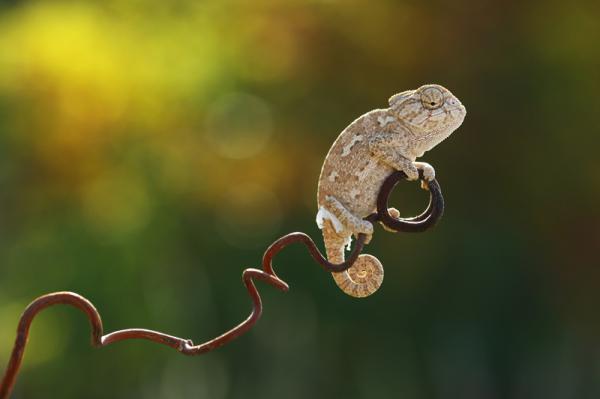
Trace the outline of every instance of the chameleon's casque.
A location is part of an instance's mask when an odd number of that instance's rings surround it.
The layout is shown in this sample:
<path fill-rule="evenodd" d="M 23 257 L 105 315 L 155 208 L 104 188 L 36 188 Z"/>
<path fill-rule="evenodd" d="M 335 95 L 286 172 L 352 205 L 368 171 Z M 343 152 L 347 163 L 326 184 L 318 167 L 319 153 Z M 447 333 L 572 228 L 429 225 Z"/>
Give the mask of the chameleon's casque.
<path fill-rule="evenodd" d="M 362 219 L 375 211 L 377 197 L 383 182 L 394 170 L 403 171 L 411 181 L 418 179 L 418 170 L 422 169 L 426 180 L 431 180 L 436 176 L 432 166 L 423 162 L 415 162 L 416 158 L 421 156 L 446 138 L 461 125 L 466 114 L 466 109 L 450 91 L 439 85 L 430 84 L 394 95 L 389 100 L 389 108 L 373 110 L 361 116 L 344 129 L 332 145 L 324 161 L 318 184 L 318 206 L 317 223 L 322 230 L 328 260 L 335 263 L 343 263 L 345 246 L 349 244 L 352 235 L 366 234 L 368 243 L 373 233 L 373 224 Z M 368 296 L 378 289 L 383 279 L 383 268 L 378 260 L 370 255 L 361 255 L 355 264 L 347 271 L 333 274 L 334 280 L 347 294 L 357 297 Z M 399 217 L 399 212 L 391 209 L 392 216 Z"/>

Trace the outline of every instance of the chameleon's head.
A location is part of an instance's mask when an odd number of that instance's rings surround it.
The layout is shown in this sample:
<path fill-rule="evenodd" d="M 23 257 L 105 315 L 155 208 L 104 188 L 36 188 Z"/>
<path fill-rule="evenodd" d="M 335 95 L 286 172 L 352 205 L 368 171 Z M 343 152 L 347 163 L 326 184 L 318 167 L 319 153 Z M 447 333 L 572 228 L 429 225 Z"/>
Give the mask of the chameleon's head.
<path fill-rule="evenodd" d="M 424 139 L 430 139 L 432 147 L 447 137 L 462 124 L 466 114 L 466 109 L 458 99 L 447 89 L 440 85 L 428 84 L 413 90 L 406 91 L 392 96 L 389 100 L 390 108 L 405 125 L 416 135 L 420 136 Z"/>

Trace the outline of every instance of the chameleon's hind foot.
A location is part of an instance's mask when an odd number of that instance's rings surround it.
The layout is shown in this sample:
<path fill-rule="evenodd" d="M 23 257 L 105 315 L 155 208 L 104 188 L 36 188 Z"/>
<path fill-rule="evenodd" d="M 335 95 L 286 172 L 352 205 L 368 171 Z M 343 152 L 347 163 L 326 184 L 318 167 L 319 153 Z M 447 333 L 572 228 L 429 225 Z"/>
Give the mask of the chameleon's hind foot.
<path fill-rule="evenodd" d="M 383 281 L 384 273 L 382 263 L 375 257 L 368 254 L 361 254 L 352 266 L 344 272 L 332 273 L 334 279 L 337 285 L 348 295 L 359 298 L 370 296 L 379 289 Z"/>
<path fill-rule="evenodd" d="M 390 216 L 394 219 L 399 219 L 400 217 L 400 212 L 395 208 L 388 208 L 388 212 Z M 394 233 L 396 233 L 398 232 L 392 229 L 391 229 L 385 225 L 386 224 L 380 222 L 380 223 L 384 230 Z"/>
<path fill-rule="evenodd" d="M 349 230 L 358 238 L 358 234 L 366 234 L 365 244 L 368 244 L 371 240 L 373 233 L 373 224 L 366 220 L 360 218 L 356 216 L 347 209 L 344 206 L 339 200 L 332 196 L 326 196 L 326 209 L 332 213 L 336 217 L 340 224 L 340 225 L 345 227 Z"/>

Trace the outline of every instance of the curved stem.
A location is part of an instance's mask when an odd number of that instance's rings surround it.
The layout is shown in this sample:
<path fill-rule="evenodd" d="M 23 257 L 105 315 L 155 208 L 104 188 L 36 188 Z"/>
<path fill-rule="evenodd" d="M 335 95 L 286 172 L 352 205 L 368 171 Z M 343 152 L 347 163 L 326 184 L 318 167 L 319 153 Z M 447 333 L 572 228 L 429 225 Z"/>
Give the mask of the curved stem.
<path fill-rule="evenodd" d="M 294 232 L 281 237 L 268 247 L 262 259 L 262 270 L 251 268 L 244 270 L 242 277 L 252 302 L 251 314 L 242 322 L 225 333 L 199 345 L 194 345 L 192 341 L 155 331 L 144 329 L 125 329 L 103 335 L 103 327 L 100 315 L 92 303 L 81 295 L 71 292 L 57 292 L 40 296 L 28 305 L 21 317 L 18 325 L 16 338 L 6 371 L 0 384 L 0 399 L 6 399 L 10 396 L 20 369 L 31 325 L 36 315 L 43 310 L 51 306 L 60 304 L 72 306 L 82 311 L 88 318 L 91 328 L 91 342 L 94 347 L 102 347 L 117 342 L 132 339 L 144 339 L 173 348 L 185 355 L 200 355 L 225 345 L 250 330 L 262 315 L 262 300 L 253 280 L 260 280 L 282 291 L 287 291 L 290 287 L 277 276 L 273 268 L 272 260 L 282 249 L 293 243 L 301 243 L 305 245 L 313 259 L 329 272 L 339 272 L 348 269 L 356 260 L 363 249 L 366 236 L 361 233 L 348 259 L 340 264 L 333 264 L 323 256 L 312 239 L 303 232 Z M 395 172 L 386 179 L 378 197 L 378 212 L 366 217 L 370 222 L 380 221 L 396 231 L 422 231 L 433 226 L 442 215 L 444 203 L 439 186 L 435 180 L 429 182 L 431 196 L 429 205 L 426 211 L 415 218 L 397 220 L 392 218 L 387 211 L 388 198 L 398 181 L 407 177 L 401 172 Z"/>
<path fill-rule="evenodd" d="M 435 179 L 428 182 L 430 197 L 429 207 L 423 213 L 416 217 L 403 219 L 396 219 L 391 216 L 388 211 L 388 207 L 389 197 L 392 191 L 399 181 L 406 176 L 402 171 L 395 171 L 384 181 L 377 200 L 377 213 L 380 222 L 390 229 L 399 232 L 407 232 L 409 233 L 422 232 L 435 226 L 442 216 L 444 211 L 444 199 L 439 184 Z"/>

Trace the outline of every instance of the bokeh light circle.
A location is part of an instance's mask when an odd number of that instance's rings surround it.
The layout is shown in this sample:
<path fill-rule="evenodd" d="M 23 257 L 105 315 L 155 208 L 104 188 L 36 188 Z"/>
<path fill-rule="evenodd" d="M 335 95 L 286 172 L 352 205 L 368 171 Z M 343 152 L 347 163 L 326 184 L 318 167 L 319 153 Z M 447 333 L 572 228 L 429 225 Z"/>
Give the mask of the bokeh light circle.
<path fill-rule="evenodd" d="M 206 138 L 216 152 L 225 157 L 235 159 L 249 158 L 259 153 L 267 143 L 272 133 L 272 119 L 270 107 L 266 102 L 256 96 L 245 93 L 235 92 L 223 96 L 219 98 L 209 106 L 205 122 Z"/>

